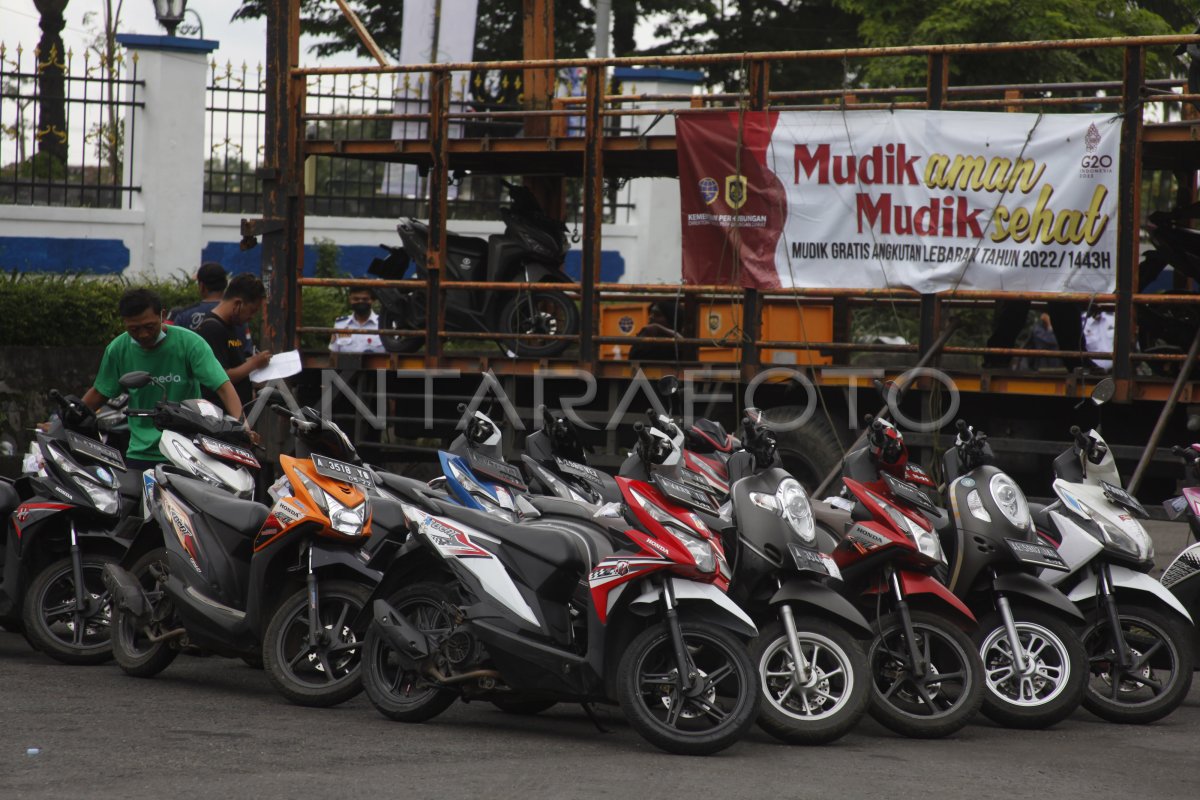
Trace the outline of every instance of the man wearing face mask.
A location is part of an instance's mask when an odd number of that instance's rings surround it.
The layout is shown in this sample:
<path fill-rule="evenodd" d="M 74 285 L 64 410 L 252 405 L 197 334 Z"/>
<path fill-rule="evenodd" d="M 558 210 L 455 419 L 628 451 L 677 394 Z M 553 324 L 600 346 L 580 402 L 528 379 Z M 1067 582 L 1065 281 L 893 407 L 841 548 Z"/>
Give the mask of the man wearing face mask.
<path fill-rule="evenodd" d="M 263 351 L 246 357 L 240 331 L 258 314 L 265 296 L 264 286 L 258 277 L 247 273 L 238 275 L 231 279 L 220 301 L 203 319 L 196 331 L 209 345 L 232 383 L 243 406 L 251 400 L 252 391 L 249 373 L 266 366 L 271 357 L 271 352 Z M 206 388 L 204 398 L 216 403 L 215 394 Z"/>
<path fill-rule="evenodd" d="M 129 390 L 129 410 L 151 410 L 160 398 L 178 402 L 201 397 L 201 387 L 214 392 L 227 413 L 238 419 L 244 419 L 242 404 L 226 373 L 202 337 L 180 326 L 163 326 L 161 298 L 149 289 L 129 289 L 119 300 L 118 311 L 126 332 L 115 338 L 106 348 L 93 387 L 87 390 L 82 399 L 89 408 L 96 411 L 108 398 L 126 391 L 119 383 L 120 377 L 129 372 L 145 370 L 165 387 L 167 393 L 154 384 Z M 148 417 L 130 417 L 130 441 L 127 453 L 127 467 L 136 471 L 147 469 L 165 460 L 158 448 L 161 433 Z"/>
<path fill-rule="evenodd" d="M 334 328 L 348 333 L 335 333 L 331 339 L 330 348 L 331 352 L 352 353 L 383 353 L 384 349 L 380 336 L 376 333 L 352 333 L 357 330 L 376 330 L 379 326 L 379 316 L 371 309 L 374 298 L 373 292 L 367 288 L 352 288 L 347 297 L 353 314 L 337 318 L 334 323 Z"/>

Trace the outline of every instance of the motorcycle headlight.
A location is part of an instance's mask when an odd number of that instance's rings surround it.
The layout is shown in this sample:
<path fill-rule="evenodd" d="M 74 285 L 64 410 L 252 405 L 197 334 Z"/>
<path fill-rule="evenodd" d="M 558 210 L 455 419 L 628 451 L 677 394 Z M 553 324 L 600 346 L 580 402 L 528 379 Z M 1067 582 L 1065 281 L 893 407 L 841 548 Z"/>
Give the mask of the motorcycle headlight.
<path fill-rule="evenodd" d="M 327 496 L 323 489 L 322 489 L 302 473 L 297 471 L 296 475 L 314 502 L 323 514 L 329 515 L 329 507 L 327 501 Z"/>
<path fill-rule="evenodd" d="M 1022 529 L 1029 529 L 1032 521 L 1027 501 L 1022 491 L 1006 474 L 995 474 L 989 484 L 992 497 L 1006 518 L 1015 526 Z"/>
<path fill-rule="evenodd" d="M 809 500 L 806 493 L 797 480 L 789 478 L 782 481 L 776 493 L 783 517 L 787 520 L 796 534 L 805 542 L 813 542 L 815 538 L 815 524 Z"/>
<path fill-rule="evenodd" d="M 96 467 L 94 473 L 77 465 L 57 451 L 57 447 L 47 447 L 51 459 L 57 466 L 76 480 L 77 484 L 85 493 L 96 509 L 101 513 L 109 515 L 116 514 L 119 508 L 119 496 L 115 488 L 118 484 L 115 475 L 105 468 Z"/>
<path fill-rule="evenodd" d="M 934 560 L 946 563 L 946 559 L 938 538 L 934 532 L 926 529 L 891 506 L 883 506 L 886 512 L 891 520 L 912 539 L 919 552 Z"/>
<path fill-rule="evenodd" d="M 97 510 L 103 514 L 114 515 L 119 511 L 119 497 L 117 491 L 106 487 L 102 487 L 82 480 L 80 484 Z"/>
<path fill-rule="evenodd" d="M 353 508 L 345 506 L 335 499 L 326 495 L 325 500 L 327 504 L 331 528 L 339 533 L 348 536 L 361 536 L 364 529 L 368 512 L 369 501 L 365 500 Z"/>
<path fill-rule="evenodd" d="M 1101 519 L 1097 513 L 1093 518 L 1103 533 L 1106 543 L 1116 549 L 1129 554 L 1140 560 L 1152 559 L 1154 555 L 1153 544 L 1143 527 L 1135 520 L 1131 519 L 1128 529 L 1120 527 L 1106 520 Z"/>
<path fill-rule="evenodd" d="M 718 554 L 714 546 L 709 540 L 686 530 L 679 521 L 659 508 L 654 503 L 634 490 L 631 494 L 641 507 L 649 513 L 651 517 L 661 524 L 690 552 L 700 572 L 712 573 L 717 567 Z"/>

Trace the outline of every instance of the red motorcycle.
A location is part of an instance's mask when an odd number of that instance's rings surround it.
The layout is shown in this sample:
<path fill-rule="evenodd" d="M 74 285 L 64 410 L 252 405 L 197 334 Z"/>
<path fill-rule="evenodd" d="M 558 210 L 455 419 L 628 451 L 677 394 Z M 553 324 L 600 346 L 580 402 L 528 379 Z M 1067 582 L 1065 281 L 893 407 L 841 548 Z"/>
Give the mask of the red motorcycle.
<path fill-rule="evenodd" d="M 914 503 L 924 490 L 894 475 L 913 473 L 899 430 L 878 419 L 872 422 L 868 445 L 847 455 L 843 480 L 850 496 L 841 498 L 850 511 L 843 518 L 844 531 L 832 554 L 842 573 L 846 595 L 856 602 L 877 632 L 867 654 L 873 677 L 871 715 L 896 733 L 919 738 L 940 738 L 961 729 L 979 710 L 984 694 L 983 665 L 968 632 L 977 624 L 973 613 L 933 575 L 946 565 L 940 542 L 928 519 L 896 502 L 897 494 Z M 871 481 L 860 479 L 869 472 Z"/>

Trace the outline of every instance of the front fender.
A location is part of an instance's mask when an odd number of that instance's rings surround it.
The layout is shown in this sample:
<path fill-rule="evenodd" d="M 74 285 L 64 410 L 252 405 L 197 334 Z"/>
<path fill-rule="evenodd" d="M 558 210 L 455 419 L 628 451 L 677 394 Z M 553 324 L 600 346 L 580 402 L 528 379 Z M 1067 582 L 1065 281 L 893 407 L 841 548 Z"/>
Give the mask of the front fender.
<path fill-rule="evenodd" d="M 369 567 L 357 556 L 357 550 L 350 550 L 344 547 L 326 547 L 319 541 L 314 543 L 311 549 L 311 566 L 314 572 L 332 566 L 340 566 L 348 568 L 364 578 L 373 585 L 378 584 L 382 578 L 384 573 Z"/>
<path fill-rule="evenodd" d="M 1060 591 L 1034 576 L 1023 572 L 1015 572 L 998 575 L 993 586 L 998 592 L 1015 594 L 1065 614 L 1080 623 L 1084 623 L 1084 617 L 1074 603 Z"/>
<path fill-rule="evenodd" d="M 1168 606 L 1191 624 L 1195 624 L 1193 618 L 1177 597 L 1159 583 L 1144 573 L 1136 572 L 1125 567 L 1117 565 L 1110 565 L 1110 572 L 1114 589 L 1119 594 L 1129 594 L 1148 595 Z M 1088 572 L 1071 590 L 1068 596 L 1070 600 L 1076 603 L 1092 602 L 1096 599 L 1098 592 L 1097 577 L 1095 573 Z"/>
<path fill-rule="evenodd" d="M 788 603 L 815 609 L 820 613 L 832 616 L 867 638 L 873 638 L 875 632 L 860 611 L 848 600 L 836 591 L 821 583 L 792 576 L 772 597 L 769 602 L 772 606 Z"/>
<path fill-rule="evenodd" d="M 700 618 L 706 621 L 729 629 L 742 636 L 753 638 L 758 634 L 757 627 L 749 616 L 726 594 L 711 584 L 671 577 L 672 587 L 677 604 L 682 606 L 686 604 L 686 615 Z M 657 587 L 651 587 L 629 603 L 631 607 L 648 604 L 655 605 L 661 602 L 661 593 Z"/>
<path fill-rule="evenodd" d="M 910 597 L 924 597 L 950 606 L 967 625 L 972 628 L 977 625 L 977 619 L 971 611 L 963 602 L 941 583 L 929 575 L 900 569 L 898 573 L 904 595 Z"/>

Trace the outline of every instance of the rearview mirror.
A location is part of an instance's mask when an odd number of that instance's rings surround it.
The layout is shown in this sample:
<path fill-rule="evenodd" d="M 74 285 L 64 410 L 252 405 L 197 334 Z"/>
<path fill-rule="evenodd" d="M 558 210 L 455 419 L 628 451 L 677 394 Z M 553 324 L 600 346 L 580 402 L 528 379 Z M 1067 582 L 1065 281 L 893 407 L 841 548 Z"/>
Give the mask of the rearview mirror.
<path fill-rule="evenodd" d="M 1097 384 L 1093 389 L 1091 393 L 1090 398 L 1094 404 L 1101 405 L 1111 400 L 1115 392 L 1115 381 L 1110 377 L 1106 377 Z"/>
<path fill-rule="evenodd" d="M 142 388 L 150 384 L 153 380 L 151 375 L 145 371 L 131 371 L 119 377 L 119 384 L 126 389 L 133 389 Z"/>
<path fill-rule="evenodd" d="M 679 379 L 674 375 L 666 375 L 659 379 L 657 386 L 659 391 L 662 395 L 669 396 L 673 395 L 679 391 Z"/>

